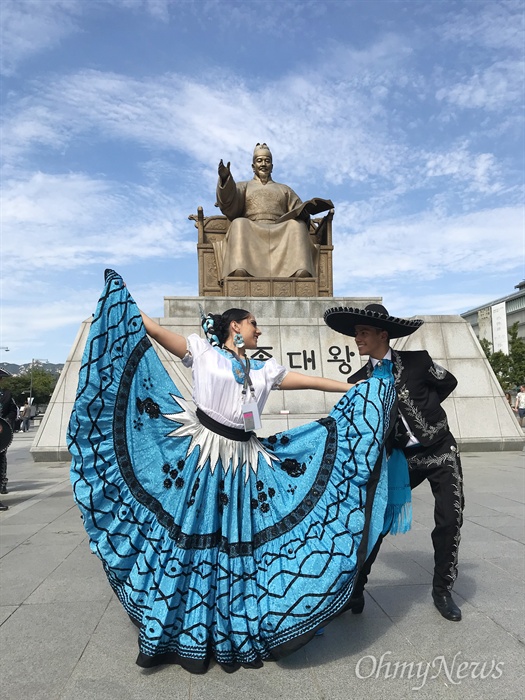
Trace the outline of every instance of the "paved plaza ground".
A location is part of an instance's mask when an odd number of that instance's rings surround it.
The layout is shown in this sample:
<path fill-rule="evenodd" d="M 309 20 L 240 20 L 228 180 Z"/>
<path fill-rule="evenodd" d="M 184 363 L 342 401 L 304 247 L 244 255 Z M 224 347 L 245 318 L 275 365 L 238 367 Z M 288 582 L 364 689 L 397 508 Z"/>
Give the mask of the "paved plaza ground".
<path fill-rule="evenodd" d="M 464 614 L 461 623 L 446 622 L 431 604 L 430 587 L 433 563 L 430 537 L 433 515 L 433 498 L 426 482 L 413 492 L 414 522 L 411 533 L 386 539 L 373 570 L 363 615 L 344 614 L 327 627 L 324 635 L 281 663 L 266 663 L 261 670 L 243 670 L 229 676 L 214 664 L 204 676 L 193 676 L 175 665 L 144 671 L 134 664 L 137 653 L 136 631 L 108 586 L 98 559 L 91 554 L 77 507 L 73 504 L 67 463 L 34 463 L 28 451 L 35 433 L 17 433 L 8 453 L 10 494 L 1 498 L 10 508 L 0 515 L 0 660 L 1 666 L 0 697 L 10 700 L 275 700 L 375 700 L 460 698 L 468 700 L 523 698 L 525 659 L 524 452 L 463 453 L 466 507 L 460 554 L 460 572 L 454 595 Z"/>

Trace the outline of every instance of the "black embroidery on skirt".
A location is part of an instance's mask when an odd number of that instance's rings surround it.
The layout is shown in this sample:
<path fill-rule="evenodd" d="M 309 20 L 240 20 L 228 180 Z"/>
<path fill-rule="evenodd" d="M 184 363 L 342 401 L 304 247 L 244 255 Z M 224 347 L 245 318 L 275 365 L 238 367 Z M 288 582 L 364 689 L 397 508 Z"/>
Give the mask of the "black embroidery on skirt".
<path fill-rule="evenodd" d="M 195 501 L 195 497 L 197 492 L 200 485 L 200 479 L 201 478 L 197 477 L 192 488 L 191 495 L 190 493 L 190 498 L 187 502 L 187 506 L 189 507 L 194 505 Z"/>
<path fill-rule="evenodd" d="M 265 488 L 263 480 L 258 480 L 255 485 L 257 490 L 257 498 L 251 498 L 251 508 L 255 510 L 259 507 L 261 512 L 265 513 L 269 512 L 270 508 L 270 504 L 267 502 L 268 498 L 273 498 L 275 495 L 275 489 L 271 487 L 267 489 L 267 494 L 263 489 Z"/>
<path fill-rule="evenodd" d="M 293 459 L 287 459 L 280 463 L 281 470 L 282 468 L 290 477 L 296 478 L 303 475 L 306 471 L 306 466 L 304 463 L 300 464 L 297 460 Z M 330 448 L 325 450 L 325 454 L 334 454 L 334 450 Z"/>
<path fill-rule="evenodd" d="M 223 513 L 224 507 L 228 505 L 229 501 L 228 495 L 224 491 L 224 480 L 221 479 L 219 482 L 219 491 L 217 496 L 218 502 L 218 510 L 221 515 Z"/>
<path fill-rule="evenodd" d="M 158 500 L 145 490 L 136 477 L 127 446 L 126 412 L 131 388 L 136 370 L 145 352 L 152 346 L 147 336 L 143 336 L 131 353 L 123 371 L 113 413 L 113 437 L 116 458 L 122 475 L 136 500 L 148 508 L 168 531 L 169 536 L 183 549 L 205 549 L 218 547 L 232 557 L 252 555 L 258 547 L 290 531 L 309 514 L 326 488 L 333 468 L 337 446 L 337 432 L 335 420 L 330 416 L 316 421 L 327 430 L 326 446 L 312 487 L 295 509 L 278 522 L 269 526 L 255 534 L 252 541 L 230 543 L 223 537 L 221 528 L 214 532 L 199 534 L 187 534 L 181 531 L 180 525 L 174 523 L 172 516 L 166 512 Z M 181 476 L 175 482 L 176 488 L 183 488 L 184 482 Z M 259 506 L 258 499 L 251 499 L 251 507 Z M 265 501 L 259 505 L 262 512 L 267 512 L 262 506 L 269 503 Z M 288 489 L 292 494 L 296 489 L 290 484 Z M 334 452 L 328 453 L 328 444 Z"/>
<path fill-rule="evenodd" d="M 274 447 L 279 441 L 282 445 L 286 445 L 290 443 L 290 438 L 286 435 L 282 435 L 279 439 L 276 435 L 272 435 L 265 439 L 261 439 L 261 443 L 269 450 L 274 451 Z"/>
<path fill-rule="evenodd" d="M 179 471 L 176 469 L 172 469 L 170 463 L 165 463 L 162 467 L 163 474 L 167 475 L 171 478 L 164 478 L 163 484 L 165 488 L 171 488 L 174 481 L 177 488 L 181 488 L 184 484 L 184 480 L 179 477 Z"/>
<path fill-rule="evenodd" d="M 153 401 L 149 396 L 143 401 L 137 397 L 136 402 L 137 409 L 139 410 L 140 414 L 146 413 L 151 418 L 157 419 L 160 415 L 160 408 L 158 404 Z"/>

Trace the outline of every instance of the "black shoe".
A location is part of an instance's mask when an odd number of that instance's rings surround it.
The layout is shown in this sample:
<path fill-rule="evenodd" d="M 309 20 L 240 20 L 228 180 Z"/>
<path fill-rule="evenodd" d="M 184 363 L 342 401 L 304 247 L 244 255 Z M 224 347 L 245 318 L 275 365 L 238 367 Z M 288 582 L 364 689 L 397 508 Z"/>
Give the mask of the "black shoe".
<path fill-rule="evenodd" d="M 0 511 L 5 511 L 9 509 L 9 507 L 3 503 L 1 501 L 0 504 Z"/>
<path fill-rule="evenodd" d="M 363 611 L 365 603 L 364 594 L 362 594 L 355 597 L 351 597 L 349 603 L 349 607 L 351 610 L 352 614 L 361 614 Z"/>
<path fill-rule="evenodd" d="M 444 618 L 450 621 L 460 621 L 462 617 L 461 611 L 450 595 L 442 595 L 432 592 L 432 596 L 434 601 L 435 606 Z"/>
<path fill-rule="evenodd" d="M 5 495 L 9 494 L 8 493 L 7 486 L 6 484 L 2 484 L 0 487 L 0 494 Z"/>

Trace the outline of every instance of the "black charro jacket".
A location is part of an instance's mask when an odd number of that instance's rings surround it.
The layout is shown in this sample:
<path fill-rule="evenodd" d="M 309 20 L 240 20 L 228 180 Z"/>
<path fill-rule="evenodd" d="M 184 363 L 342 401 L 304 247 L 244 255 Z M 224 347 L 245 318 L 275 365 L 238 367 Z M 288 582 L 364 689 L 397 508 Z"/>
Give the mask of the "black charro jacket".
<path fill-rule="evenodd" d="M 427 351 L 398 351 L 391 349 L 395 385 L 398 397 L 398 409 L 415 437 L 424 446 L 429 446 L 439 441 L 449 432 L 449 428 L 446 414 L 440 403 L 457 387 L 457 380 L 450 372 L 433 362 Z M 370 359 L 366 365 L 350 377 L 349 381 L 353 383 L 371 376 L 374 368 Z M 396 443 L 402 447 L 406 442 L 406 429 L 401 419 L 396 424 Z"/>

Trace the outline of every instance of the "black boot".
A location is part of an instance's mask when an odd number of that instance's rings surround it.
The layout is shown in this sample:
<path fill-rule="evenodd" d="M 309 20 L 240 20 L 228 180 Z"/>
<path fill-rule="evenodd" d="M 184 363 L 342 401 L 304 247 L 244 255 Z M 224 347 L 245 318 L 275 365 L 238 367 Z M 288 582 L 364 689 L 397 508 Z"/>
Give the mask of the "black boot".
<path fill-rule="evenodd" d="M 349 606 L 351 610 L 352 614 L 361 614 L 363 611 L 365 603 L 364 594 L 362 593 L 359 595 L 350 597 Z"/>
<path fill-rule="evenodd" d="M 445 595 L 437 593 L 433 590 L 432 595 L 435 606 L 444 618 L 451 621 L 460 621 L 462 617 L 461 611 L 452 598 L 450 594 Z"/>

